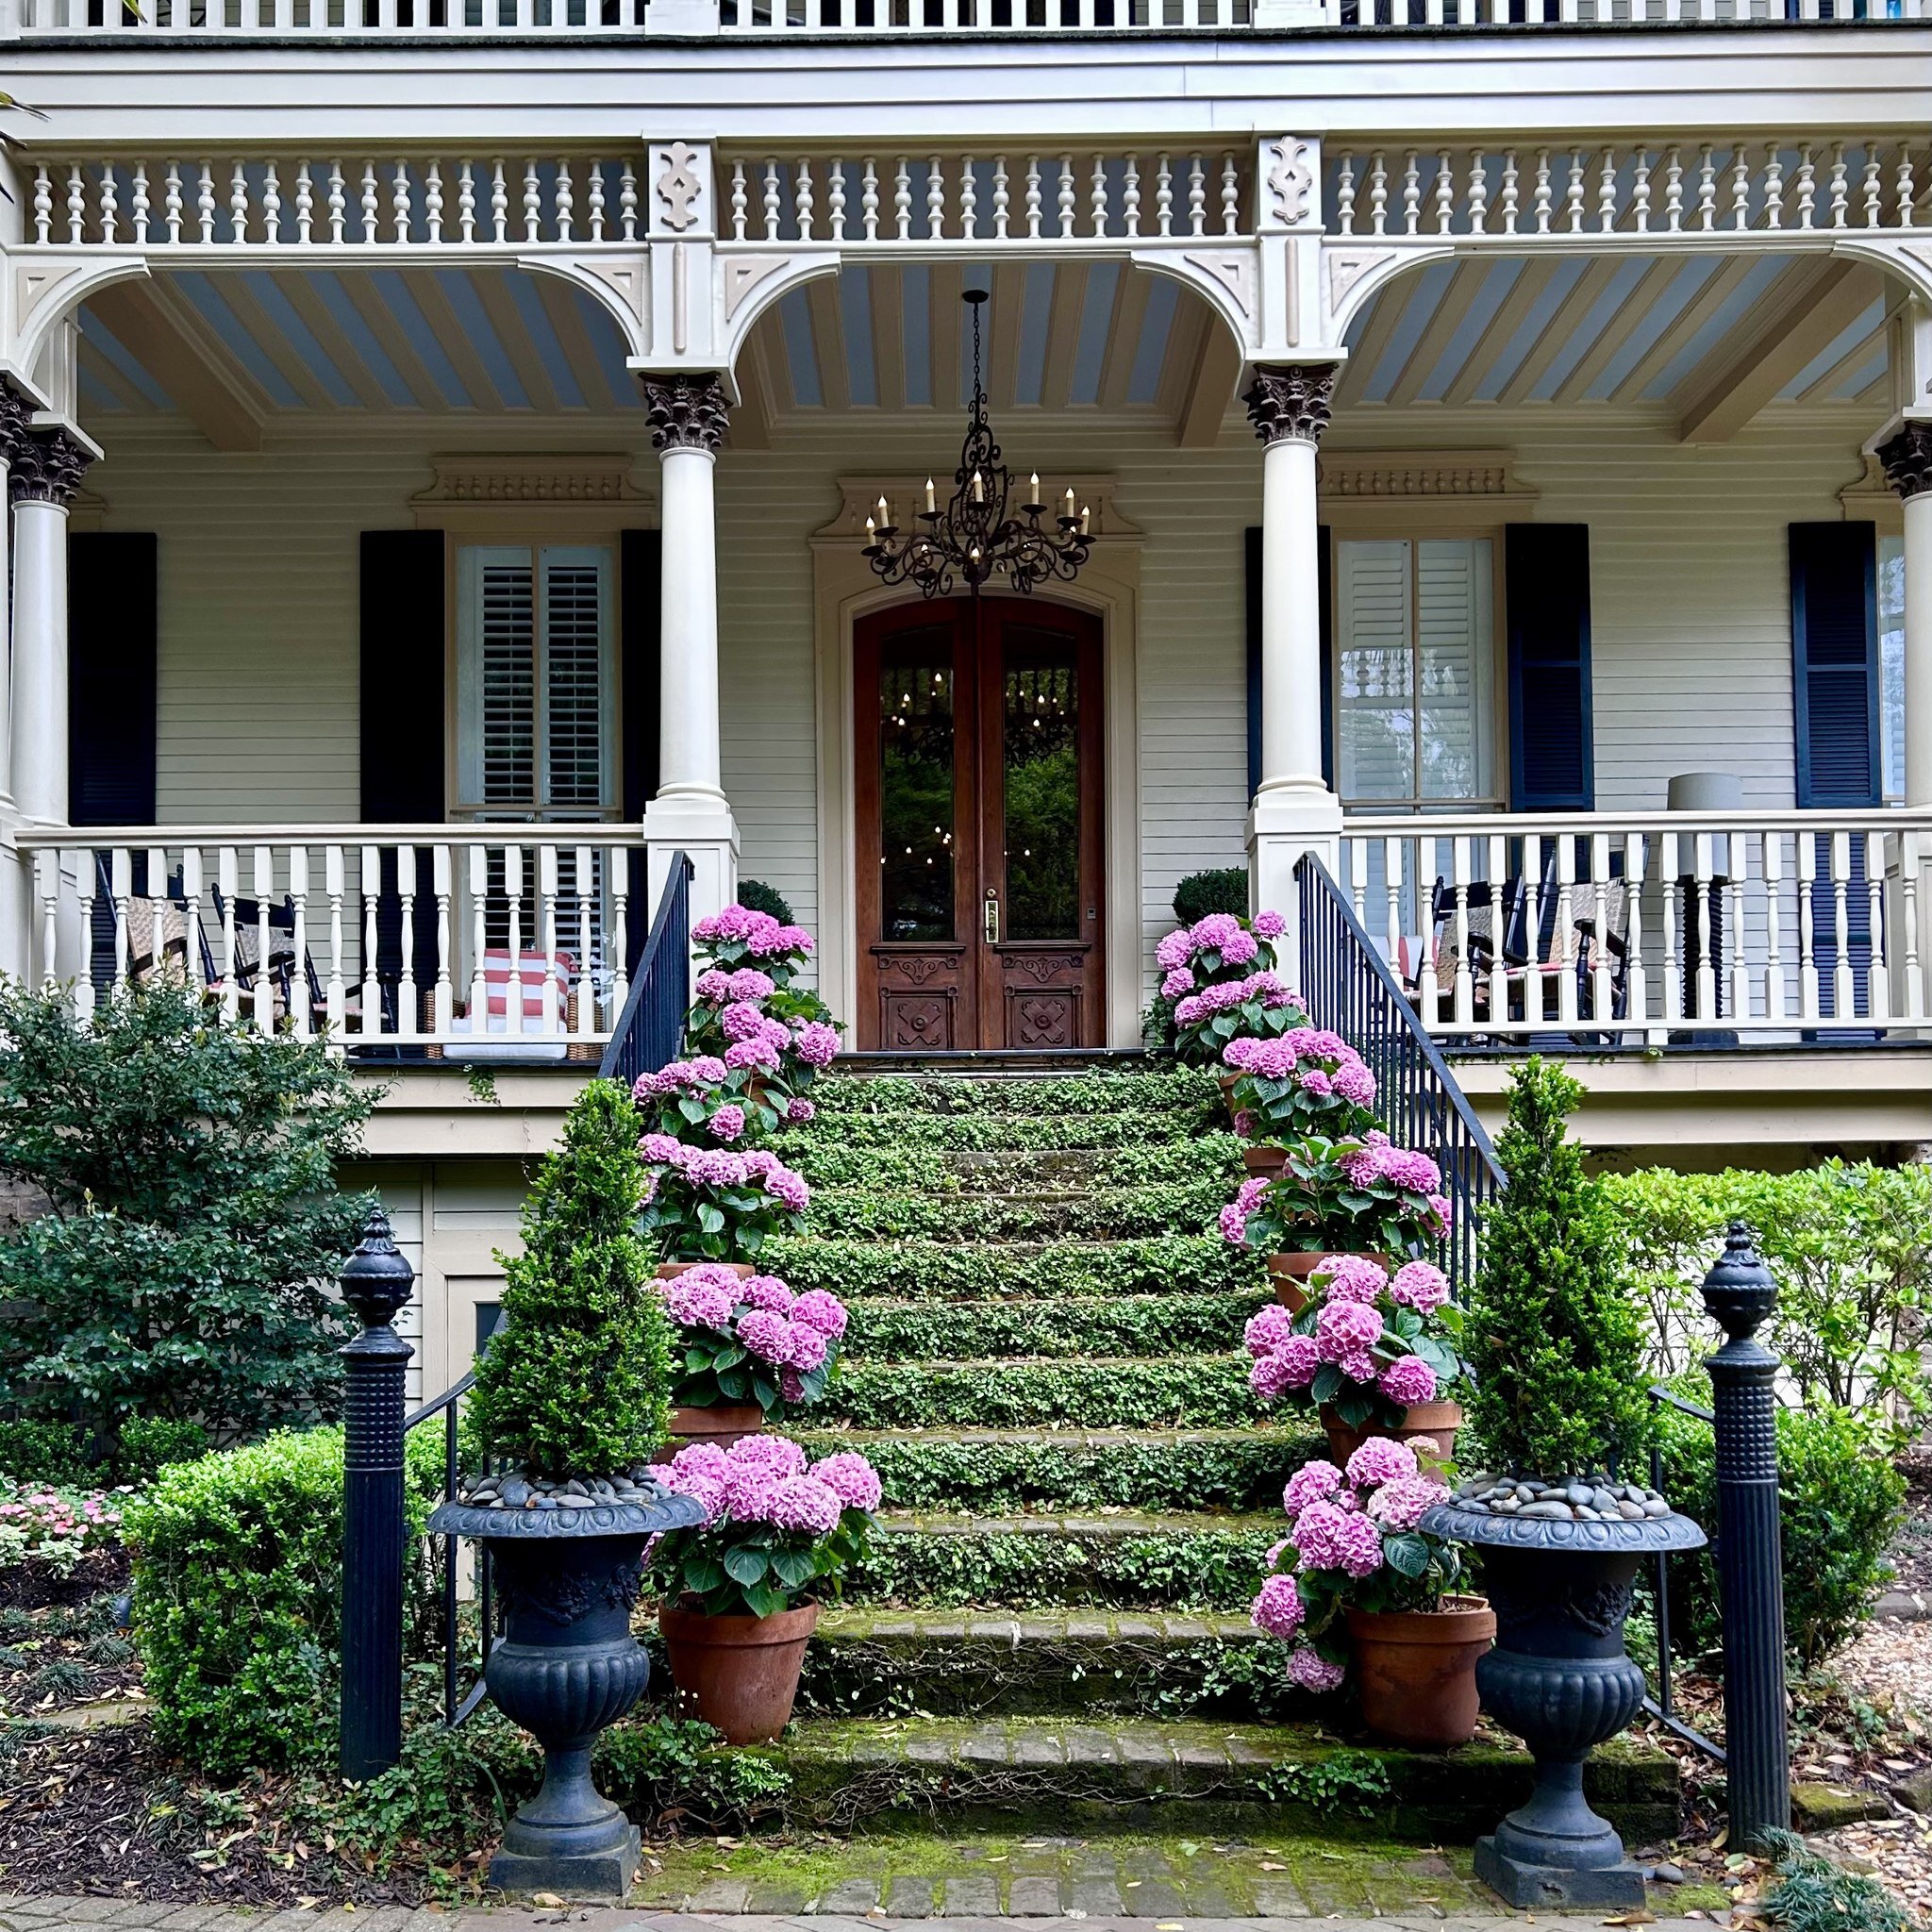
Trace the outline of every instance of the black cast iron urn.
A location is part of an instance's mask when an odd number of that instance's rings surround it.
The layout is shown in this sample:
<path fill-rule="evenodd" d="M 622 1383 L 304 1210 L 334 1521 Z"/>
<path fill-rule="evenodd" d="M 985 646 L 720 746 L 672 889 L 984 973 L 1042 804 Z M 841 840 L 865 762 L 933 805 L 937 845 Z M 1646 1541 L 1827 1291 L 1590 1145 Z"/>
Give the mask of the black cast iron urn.
<path fill-rule="evenodd" d="M 1430 1509 L 1421 1524 L 1428 1532 L 1482 1548 L 1482 1583 L 1497 1617 L 1497 1644 L 1476 1666 L 1481 1707 L 1526 1743 L 1536 1762 L 1530 1798 L 1476 1844 L 1475 1872 L 1511 1906 L 1631 1907 L 1645 1902 L 1643 1869 L 1628 1859 L 1615 1828 L 1589 1807 L 1582 1790 L 1583 1765 L 1592 1748 L 1622 1732 L 1638 1713 L 1645 1691 L 1643 1674 L 1624 1650 L 1624 1629 L 1638 1572 L 1646 1556 L 1701 1546 L 1707 1539 L 1697 1523 L 1674 1511 L 1629 1521 L 1535 1520 L 1493 1514 L 1452 1501 Z"/>
<path fill-rule="evenodd" d="M 485 1678 L 491 1699 L 511 1721 L 534 1736 L 545 1753 L 542 1787 L 510 1820 L 490 1868 L 490 1885 L 511 1894 L 543 1891 L 623 1901 L 637 1869 L 641 1834 L 620 1807 L 597 1793 L 589 1759 L 596 1737 L 634 1707 L 649 1681 L 648 1657 L 631 1634 L 630 1620 L 641 1584 L 645 1545 L 654 1535 L 703 1520 L 700 1503 L 666 1491 L 643 1504 L 595 1502 L 577 1507 L 490 1507 L 446 1502 L 430 1516 L 429 1531 L 477 1539 L 489 1552 L 506 1631 L 486 1660 Z"/>

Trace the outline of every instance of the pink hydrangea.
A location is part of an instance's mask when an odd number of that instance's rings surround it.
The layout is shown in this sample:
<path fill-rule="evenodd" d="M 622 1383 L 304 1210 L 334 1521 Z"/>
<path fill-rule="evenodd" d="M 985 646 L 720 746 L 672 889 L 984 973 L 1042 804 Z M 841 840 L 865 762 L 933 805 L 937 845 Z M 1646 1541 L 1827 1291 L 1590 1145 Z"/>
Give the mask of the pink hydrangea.
<path fill-rule="evenodd" d="M 1369 1437 L 1356 1449 L 1347 1461 L 1345 1472 L 1348 1482 L 1357 1488 L 1372 1488 L 1417 1474 L 1418 1464 L 1415 1453 L 1406 1443 L 1392 1439 Z"/>
<path fill-rule="evenodd" d="M 756 1067 L 770 1069 L 779 1065 L 780 1051 L 771 1039 L 761 1033 L 754 1037 L 737 1041 L 725 1051 L 724 1063 L 728 1071 L 739 1071 Z"/>
<path fill-rule="evenodd" d="M 776 982 L 768 974 L 756 969 L 747 967 L 735 970 L 728 975 L 725 991 L 732 1001 L 760 1001 L 776 991 Z"/>
<path fill-rule="evenodd" d="M 1310 1068 L 1301 1072 L 1298 1077 L 1298 1084 L 1303 1091 L 1319 1098 L 1329 1098 L 1333 1092 L 1333 1084 L 1327 1073 L 1319 1068 Z"/>
<path fill-rule="evenodd" d="M 754 1274 L 744 1281 L 740 1291 L 741 1299 L 755 1308 L 790 1316 L 793 1310 L 795 1298 L 788 1285 L 778 1276 L 768 1274 Z"/>
<path fill-rule="evenodd" d="M 704 1509 L 707 1524 L 716 1523 L 724 1510 L 727 1488 L 722 1477 L 697 1470 L 679 1470 L 675 1465 L 662 1474 L 665 1485 L 671 1491 L 695 1499 Z"/>
<path fill-rule="evenodd" d="M 1158 942 L 1156 949 L 1156 962 L 1165 971 L 1171 971 L 1183 965 L 1190 959 L 1194 949 L 1191 933 L 1185 928 L 1178 928 L 1165 935 Z"/>
<path fill-rule="evenodd" d="M 1338 1363 L 1350 1355 L 1372 1349 L 1383 1334 L 1383 1318 L 1378 1309 L 1357 1302 L 1326 1300 L 1317 1314 L 1315 1339 L 1322 1359 Z"/>
<path fill-rule="evenodd" d="M 675 1164 L 680 1143 L 674 1137 L 660 1133 L 650 1133 L 643 1136 L 639 1144 L 640 1157 L 648 1164 L 661 1166 Z"/>
<path fill-rule="evenodd" d="M 1291 1535 L 1304 1568 L 1313 1570 L 1340 1569 L 1357 1580 L 1374 1573 L 1382 1564 L 1381 1535 L 1374 1522 L 1358 1511 L 1342 1508 L 1331 1501 L 1312 1503 L 1296 1517 Z"/>
<path fill-rule="evenodd" d="M 877 1473 L 866 1457 L 855 1452 L 837 1452 L 812 1466 L 811 1474 L 834 1491 L 846 1507 L 870 1511 L 878 1508 L 883 1488 Z"/>
<path fill-rule="evenodd" d="M 738 1300 L 738 1280 L 722 1268 L 702 1266 L 686 1270 L 684 1274 L 662 1284 L 664 1304 L 672 1320 L 682 1326 L 726 1330 Z"/>
<path fill-rule="evenodd" d="M 793 1172 L 781 1166 L 774 1166 L 765 1176 L 766 1190 L 784 1206 L 794 1212 L 803 1212 L 809 1201 L 809 1190 L 803 1178 Z"/>
<path fill-rule="evenodd" d="M 688 1063 L 690 1078 L 695 1085 L 715 1086 L 723 1082 L 728 1071 L 724 1061 L 716 1056 L 701 1056 Z"/>
<path fill-rule="evenodd" d="M 789 1123 L 803 1124 L 810 1122 L 815 1116 L 816 1108 L 812 1102 L 799 1095 L 791 1099 L 786 1108 L 785 1118 Z"/>
<path fill-rule="evenodd" d="M 1321 1459 L 1315 1459 L 1302 1465 L 1290 1479 L 1283 1491 L 1284 1513 L 1292 1521 L 1311 1503 L 1331 1499 L 1341 1486 L 1342 1474 L 1333 1463 Z"/>
<path fill-rule="evenodd" d="M 791 1360 L 791 1324 L 783 1314 L 768 1309 L 754 1308 L 742 1315 L 738 1322 L 738 1339 L 750 1353 L 774 1365 L 789 1364 Z"/>
<path fill-rule="evenodd" d="M 1372 1352 L 1366 1349 L 1350 1351 L 1343 1355 L 1337 1365 L 1343 1375 L 1356 1382 L 1365 1384 L 1376 1382 L 1378 1366 Z"/>
<path fill-rule="evenodd" d="M 1392 1479 L 1369 1498 L 1368 1514 L 1386 1529 L 1399 1532 L 1415 1528 L 1427 1509 L 1444 1501 L 1449 1493 L 1446 1484 L 1429 1475 L 1418 1474 Z"/>
<path fill-rule="evenodd" d="M 815 1536 L 825 1536 L 838 1527 L 845 1505 L 829 1486 L 807 1473 L 786 1478 L 773 1489 L 767 1507 L 768 1519 L 778 1527 L 808 1532 Z"/>
<path fill-rule="evenodd" d="M 725 1008 L 721 1017 L 721 1026 L 728 1041 L 738 1041 L 758 1037 L 763 1033 L 767 1018 L 757 1003 L 739 1001 Z"/>
<path fill-rule="evenodd" d="M 1452 1204 L 1447 1196 L 1439 1192 L 1428 1194 L 1428 1208 L 1438 1233 L 1445 1232 L 1450 1224 L 1452 1210 Z"/>
<path fill-rule="evenodd" d="M 724 1506 L 732 1519 L 741 1523 L 768 1521 L 772 1496 L 784 1477 L 775 1468 L 758 1464 L 734 1464 L 727 1467 L 723 1483 Z"/>
<path fill-rule="evenodd" d="M 1344 1668 L 1322 1657 L 1311 1645 L 1300 1645 L 1291 1653 L 1288 1666 L 1288 1675 L 1291 1682 L 1314 1693 L 1325 1694 L 1339 1688 L 1345 1676 Z"/>
<path fill-rule="evenodd" d="M 1248 1379 L 1251 1391 L 1261 1402 L 1273 1401 L 1289 1392 L 1291 1386 L 1288 1360 L 1281 1352 L 1262 1354 L 1251 1363 Z"/>
<path fill-rule="evenodd" d="M 804 927 L 794 924 L 784 924 L 778 928 L 776 939 L 779 949 L 788 952 L 796 952 L 808 956 L 814 951 L 814 942 L 811 934 Z"/>
<path fill-rule="evenodd" d="M 1383 1372 L 1379 1379 L 1380 1391 L 1391 1403 L 1410 1408 L 1435 1400 L 1438 1385 L 1434 1370 L 1420 1356 L 1410 1355 L 1397 1359 Z"/>
<path fill-rule="evenodd" d="M 1170 1000 L 1177 1000 L 1191 991 L 1195 986 L 1192 973 L 1185 967 L 1177 967 L 1166 973 L 1161 983 L 1161 994 Z"/>
<path fill-rule="evenodd" d="M 1377 1084 L 1368 1066 L 1357 1058 L 1342 1064 L 1332 1076 L 1332 1089 L 1334 1093 L 1353 1105 L 1363 1107 L 1372 1105 L 1376 1095 Z"/>
<path fill-rule="evenodd" d="M 726 1465 L 733 1467 L 760 1467 L 770 1469 L 779 1477 L 800 1474 L 807 1468 L 808 1459 L 802 1446 L 792 1440 L 780 1436 L 760 1434 L 740 1438 L 725 1454 Z"/>
<path fill-rule="evenodd" d="M 693 992 L 696 998 L 707 1003 L 715 1004 L 735 996 L 731 991 L 732 975 L 715 967 L 699 974 L 693 984 Z"/>
<path fill-rule="evenodd" d="M 1304 1389 L 1311 1383 L 1322 1362 L 1314 1339 L 1306 1335 L 1291 1335 L 1274 1353 L 1270 1359 L 1278 1365 L 1277 1372 L 1283 1390 L 1289 1391 Z"/>
<path fill-rule="evenodd" d="M 686 1445 L 675 1453 L 669 1467 L 671 1473 L 704 1475 L 721 1482 L 728 1466 L 725 1451 L 712 1442 L 693 1442 Z"/>
<path fill-rule="evenodd" d="M 1251 1357 L 1258 1357 L 1279 1348 L 1292 1333 L 1294 1318 L 1286 1307 L 1274 1302 L 1257 1310 L 1245 1324 L 1244 1343 Z"/>
<path fill-rule="evenodd" d="M 729 1142 L 740 1139 L 745 1130 L 746 1117 L 742 1107 L 732 1102 L 715 1109 L 707 1122 L 707 1129 L 718 1141 Z"/>
<path fill-rule="evenodd" d="M 1218 949 L 1224 964 L 1229 966 L 1244 964 L 1256 958 L 1259 950 L 1258 942 L 1251 932 L 1239 929 L 1220 944 Z"/>
<path fill-rule="evenodd" d="M 804 1064 L 822 1069 L 832 1061 L 839 1050 L 839 1036 L 835 1027 L 825 1023 L 813 1021 L 799 1028 L 794 1039 L 794 1049 Z"/>
<path fill-rule="evenodd" d="M 1450 1300 L 1450 1288 L 1446 1277 L 1440 1269 L 1425 1261 L 1411 1260 L 1398 1270 L 1390 1285 L 1390 1292 L 1394 1300 L 1423 1314 L 1429 1314 Z"/>
<path fill-rule="evenodd" d="M 1191 1026 L 1202 1017 L 1207 1010 L 1199 995 L 1191 995 L 1180 1000 L 1174 1009 L 1174 1020 L 1179 1026 Z"/>
<path fill-rule="evenodd" d="M 1356 1303 L 1367 1306 L 1375 1303 L 1390 1284 L 1389 1274 L 1379 1264 L 1364 1256 L 1343 1254 L 1327 1257 L 1314 1277 L 1319 1285 L 1324 1284 L 1324 1298 L 1330 1301 Z"/>
<path fill-rule="evenodd" d="M 696 922 L 691 930 L 693 939 L 703 942 L 734 941 L 745 939 L 751 929 L 750 922 L 760 916 L 735 902 L 718 912 Z"/>
<path fill-rule="evenodd" d="M 1233 1130 L 1240 1139 L 1252 1139 L 1256 1137 L 1257 1125 L 1254 1114 L 1248 1108 L 1236 1109 L 1232 1119 Z"/>
<path fill-rule="evenodd" d="M 1251 1620 L 1256 1626 L 1273 1636 L 1285 1640 L 1292 1638 L 1305 1622 L 1307 1613 L 1297 1586 L 1292 1576 L 1274 1574 L 1266 1578 L 1252 1605 Z"/>
<path fill-rule="evenodd" d="M 1225 954 L 1226 943 L 1238 935 L 1244 936 L 1241 923 L 1234 915 L 1218 913 L 1206 916 L 1193 926 L 1191 933 L 1191 947 L 1193 951 L 1213 950 Z"/>
<path fill-rule="evenodd" d="M 822 1367 L 827 1358 L 829 1344 L 826 1337 L 814 1327 L 795 1321 L 789 1325 L 785 1364 L 803 1373 L 808 1374 Z"/>
<path fill-rule="evenodd" d="M 842 1339 L 848 1324 L 848 1313 L 844 1303 L 825 1290 L 812 1290 L 797 1297 L 791 1310 L 792 1320 L 809 1326 L 831 1340 Z"/>
<path fill-rule="evenodd" d="M 1256 1053 L 1261 1049 L 1265 1042 L 1252 1036 L 1242 1035 L 1229 1041 L 1224 1048 L 1221 1056 L 1224 1063 L 1237 1071 L 1245 1071 Z"/>
<path fill-rule="evenodd" d="M 797 1371 L 788 1366 L 780 1371 L 779 1381 L 779 1391 L 781 1398 L 784 1402 L 794 1405 L 802 1403 L 805 1397 L 805 1389 L 803 1381 Z"/>
<path fill-rule="evenodd" d="M 1252 930 L 1258 938 L 1272 941 L 1284 935 L 1287 929 L 1285 918 L 1279 912 L 1270 909 L 1264 909 L 1255 915 L 1251 923 Z"/>

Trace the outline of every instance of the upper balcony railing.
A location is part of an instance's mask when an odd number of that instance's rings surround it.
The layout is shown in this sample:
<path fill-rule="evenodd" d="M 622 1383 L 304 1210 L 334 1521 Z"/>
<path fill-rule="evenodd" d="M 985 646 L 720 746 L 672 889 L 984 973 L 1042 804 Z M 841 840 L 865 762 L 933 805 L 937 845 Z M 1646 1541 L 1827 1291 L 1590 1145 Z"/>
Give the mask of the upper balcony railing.
<path fill-rule="evenodd" d="M 1845 25 L 1932 17 L 1932 0 L 681 0 L 654 7 L 649 0 L 0 0 L 0 39 L 75 35 L 120 41 L 220 37 L 354 40 L 408 37 L 466 40 L 501 36 L 574 38 L 625 34 L 811 39 L 918 37 L 930 35 L 1074 36 L 1120 32 L 1207 34 L 1294 28 L 1346 31 L 1703 25 Z"/>

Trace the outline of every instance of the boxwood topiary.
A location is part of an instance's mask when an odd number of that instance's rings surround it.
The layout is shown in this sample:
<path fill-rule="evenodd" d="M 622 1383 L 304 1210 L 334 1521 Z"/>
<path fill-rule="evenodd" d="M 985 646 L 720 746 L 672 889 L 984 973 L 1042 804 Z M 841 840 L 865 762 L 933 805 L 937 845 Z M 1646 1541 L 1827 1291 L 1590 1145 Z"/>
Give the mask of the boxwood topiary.
<path fill-rule="evenodd" d="M 737 891 L 737 903 L 752 910 L 765 913 L 788 925 L 797 924 L 790 903 L 775 889 L 759 881 L 747 879 L 740 881 Z"/>
<path fill-rule="evenodd" d="M 617 1081 L 596 1080 L 587 1084 L 566 1118 L 562 1146 L 545 1158 L 523 1212 L 524 1254 L 497 1257 L 504 1267 L 503 1324 L 478 1366 L 468 1420 L 476 1444 L 525 1473 L 553 1478 L 604 1476 L 645 1463 L 667 1434 L 671 1368 L 670 1328 L 661 1299 L 654 1288 L 652 1250 L 633 1229 L 645 1180 L 638 1147 L 643 1121 L 627 1092 Z"/>
<path fill-rule="evenodd" d="M 1179 924 L 1191 926 L 1213 912 L 1245 917 L 1249 908 L 1250 877 L 1245 866 L 1199 871 L 1181 879 L 1175 890 L 1172 903 L 1174 915 Z"/>

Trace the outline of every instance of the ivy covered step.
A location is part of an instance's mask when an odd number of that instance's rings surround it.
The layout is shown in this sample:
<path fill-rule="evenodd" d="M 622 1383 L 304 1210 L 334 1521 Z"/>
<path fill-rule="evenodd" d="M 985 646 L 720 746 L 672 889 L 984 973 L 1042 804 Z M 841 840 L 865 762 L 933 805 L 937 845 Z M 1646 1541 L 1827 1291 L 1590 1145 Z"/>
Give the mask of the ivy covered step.
<path fill-rule="evenodd" d="M 891 1111 L 873 1113 L 840 1113 L 824 1122 L 839 1146 L 853 1149 L 913 1149 L 958 1152 L 1103 1152 L 1158 1144 L 1185 1144 L 1196 1135 L 1224 1132 L 1227 1120 L 1217 1092 L 1211 1104 L 1152 1115 L 1134 1112 L 1041 1114 L 974 1112 Z M 809 1127 L 781 1129 L 773 1146 L 791 1166 L 828 1144 L 826 1137 Z M 813 1094 L 824 1093 L 827 1083 L 820 1082 Z"/>
<path fill-rule="evenodd" d="M 1483 1741 L 1441 1754 L 1342 1744 L 1315 1724 L 1244 1725 L 1225 1722 L 1117 1719 L 1097 1726 L 1051 1717 L 806 1720 L 765 1753 L 791 1773 L 790 1823 L 843 1832 L 913 1812 L 933 1813 L 957 1827 L 1001 1829 L 1029 1824 L 1042 1832 L 1144 1829 L 1152 1822 L 1213 1833 L 1319 1830 L 1345 1843 L 1352 1834 L 1424 1844 L 1468 1840 L 1523 1799 L 1529 1784 L 1529 1757 L 1519 1750 Z M 1663 1752 L 1624 1740 L 1597 1753 L 1585 1768 L 1585 1790 L 1591 1804 L 1635 1843 L 1667 1839 L 1679 1828 L 1676 1764 Z"/>
<path fill-rule="evenodd" d="M 820 1114 L 840 1116 L 901 1114 L 1068 1116 L 1099 1114 L 1179 1117 L 1184 1124 L 1207 1119 L 1220 1104 L 1220 1089 L 1213 1074 L 1199 1070 L 1175 1068 L 1141 1074 L 1098 1073 L 1055 1077 L 976 1076 L 966 1073 L 916 1077 L 870 1075 L 845 1071 L 845 1063 L 834 1062 L 830 1076 L 816 1084 L 811 1096 Z"/>
<path fill-rule="evenodd" d="M 845 1607 L 823 1615 L 806 1660 L 801 1709 L 826 1715 L 867 1716 L 1073 1713 L 1177 1716 L 1211 1714 L 1238 1719 L 1280 1718 L 1292 1709 L 1314 1716 L 1312 1700 L 1288 1684 L 1279 1645 L 1239 1611 L 1193 1613 L 1083 1609 L 1011 1612 L 871 1609 Z"/>
<path fill-rule="evenodd" d="M 871 1298 L 955 1301 L 1058 1296 L 1094 1298 L 1262 1290 L 1268 1283 L 1260 1257 L 1214 1235 L 1164 1233 L 1114 1241 L 959 1241 L 919 1238 L 891 1245 L 857 1237 L 788 1236 L 769 1242 L 761 1259 L 795 1289 L 824 1288 L 856 1305 Z"/>
<path fill-rule="evenodd" d="M 848 1576 L 848 1598 L 855 1603 L 936 1607 L 1156 1607 L 1173 1611 L 1245 1609 L 1252 1601 L 1267 1551 L 1280 1538 L 1280 1515 L 1166 1515 L 1117 1510 L 1081 1515 L 882 1514 L 872 1552 Z"/>
<path fill-rule="evenodd" d="M 1077 1420 L 1083 1426 L 1174 1427 L 1212 1425 L 1259 1419 L 1258 1406 L 1248 1382 L 1248 1358 L 1244 1354 L 1169 1358 L 999 1359 L 882 1362 L 849 1358 L 813 1418 L 825 1421 L 843 1420 L 859 1428 L 889 1430 L 952 1424 L 1023 1426 Z"/>
<path fill-rule="evenodd" d="M 1214 1133 L 1177 1142 L 1158 1141 L 1105 1150 L 1004 1148 L 973 1150 L 855 1146 L 818 1139 L 797 1149 L 794 1163 L 820 1192 L 930 1191 L 950 1193 L 991 1193 L 1107 1191 L 1212 1181 L 1232 1191 L 1245 1175 L 1241 1142 L 1231 1134 Z"/>
<path fill-rule="evenodd" d="M 1007 1357 L 1050 1358 L 1224 1354 L 1240 1346 L 1245 1322 L 1269 1298 L 1264 1288 L 1233 1293 L 1149 1295 L 1120 1298 L 1030 1298 L 995 1302 L 873 1301 L 853 1305 L 846 1346 L 872 1363 Z"/>
<path fill-rule="evenodd" d="M 857 1236 L 878 1240 L 924 1239 L 983 1241 L 1145 1236 L 1211 1227 L 1230 1191 L 1226 1179 L 1208 1179 L 1122 1189 L 1070 1189 L 982 1194 L 822 1190 L 814 1193 L 810 1213 L 814 1229 L 826 1236 Z"/>
<path fill-rule="evenodd" d="M 977 1511 L 994 1515 L 1124 1507 L 1158 1513 L 1207 1510 L 1262 1512 L 1277 1507 L 1285 1483 L 1305 1461 L 1328 1454 L 1321 1436 L 1262 1424 L 1251 1428 L 1108 1430 L 940 1428 L 909 1434 L 808 1430 L 796 1432 L 814 1458 L 847 1447 L 864 1454 L 880 1474 L 886 1495 L 895 1507 L 911 1511 Z"/>

